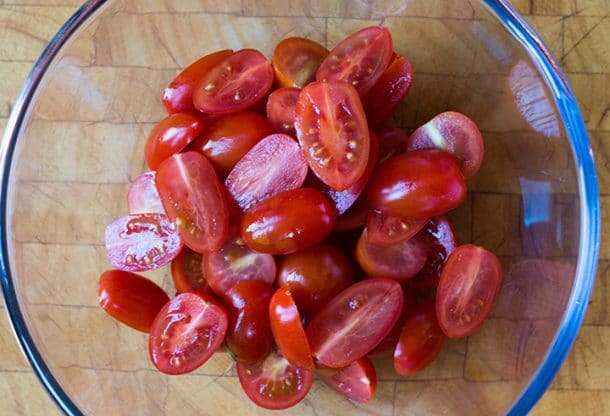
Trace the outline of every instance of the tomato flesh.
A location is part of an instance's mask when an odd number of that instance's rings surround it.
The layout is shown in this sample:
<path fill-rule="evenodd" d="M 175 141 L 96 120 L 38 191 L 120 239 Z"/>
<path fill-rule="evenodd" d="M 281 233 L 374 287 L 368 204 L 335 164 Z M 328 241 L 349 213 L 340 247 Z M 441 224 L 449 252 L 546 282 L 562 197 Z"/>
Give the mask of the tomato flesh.
<path fill-rule="evenodd" d="M 428 220 L 418 220 L 393 216 L 383 212 L 373 210 L 368 214 L 366 225 L 368 241 L 372 244 L 379 246 L 386 247 L 401 243 L 413 237 L 427 224 Z"/>
<path fill-rule="evenodd" d="M 322 62 L 328 54 L 328 50 L 316 42 L 308 39 L 297 37 L 283 39 L 276 47 L 273 54 L 272 63 L 276 78 L 281 87 L 291 87 L 302 88 L 311 82 L 315 80 L 316 72 Z"/>
<path fill-rule="evenodd" d="M 374 366 L 368 358 L 363 357 L 336 372 L 328 372 L 322 371 L 319 373 L 322 380 L 333 389 L 349 399 L 358 402 L 367 402 L 371 400 L 375 393 L 377 385 L 377 376 Z"/>
<path fill-rule="evenodd" d="M 211 293 L 211 290 L 205 278 L 202 267 L 202 254 L 193 251 L 187 247 L 183 247 L 179 254 L 172 260 L 171 267 L 171 274 L 174 285 L 178 294 L 189 292 L 196 292 Z"/>
<path fill-rule="evenodd" d="M 267 101 L 266 110 L 267 118 L 272 125 L 276 132 L 283 133 L 291 136 L 292 137 L 296 137 L 296 132 L 294 124 L 296 116 L 296 106 L 300 92 L 300 89 L 296 88 L 279 88 L 270 94 Z"/>
<path fill-rule="evenodd" d="M 137 214 L 156 213 L 165 214 L 165 211 L 155 184 L 156 172 L 152 171 L 153 172 L 146 172 L 140 175 L 132 182 L 128 191 L 128 210 L 131 215 Z"/>

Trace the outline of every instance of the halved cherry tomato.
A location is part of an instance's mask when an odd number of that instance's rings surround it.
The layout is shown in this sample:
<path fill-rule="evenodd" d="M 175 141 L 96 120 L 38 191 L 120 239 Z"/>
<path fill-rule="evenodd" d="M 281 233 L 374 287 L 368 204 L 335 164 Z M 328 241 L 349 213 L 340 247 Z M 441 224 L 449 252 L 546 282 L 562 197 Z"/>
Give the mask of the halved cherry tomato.
<path fill-rule="evenodd" d="M 355 202 L 349 209 L 339 216 L 338 215 L 333 231 L 342 232 L 354 230 L 365 225 L 369 210 L 368 206 L 363 198 L 358 198 Z"/>
<path fill-rule="evenodd" d="M 308 315 L 312 316 L 337 295 L 352 284 L 354 280 L 354 271 L 349 258 L 334 246 L 326 243 L 322 243 L 313 247 L 279 258 L 278 275 L 277 273 L 278 286 L 286 288 L 290 291 L 299 310 Z"/>
<path fill-rule="evenodd" d="M 410 313 L 402 329 L 399 341 L 394 352 L 394 368 L 399 375 L 411 375 L 420 371 L 434 361 L 441 351 L 445 337 L 437 321 L 434 300 L 427 300 L 417 305 Z"/>
<path fill-rule="evenodd" d="M 311 188 L 301 188 L 290 191 L 283 192 L 254 205 L 244 213 L 242 220 L 241 235 L 248 246 L 256 251 L 273 254 L 289 254 L 312 246 L 320 242 L 329 235 L 332 230 L 336 216 L 336 211 L 329 200 L 320 192 Z"/>
<path fill-rule="evenodd" d="M 274 75 L 271 64 L 262 53 L 253 49 L 242 49 L 229 56 L 213 67 L 202 77 L 193 94 L 194 105 L 201 112 L 211 114 L 222 114 L 233 113 L 245 110 L 260 101 L 269 91 L 273 83 Z"/>
<path fill-rule="evenodd" d="M 165 214 L 165 213 L 155 182 L 156 172 L 152 171 L 153 172 L 146 172 L 138 176 L 131 184 L 128 191 L 128 210 L 131 215 L 137 214 L 156 213 Z"/>
<path fill-rule="evenodd" d="M 178 253 L 182 246 L 182 241 L 175 225 L 163 214 L 137 214 L 118 218 L 108 225 L 105 232 L 105 242 L 108 259 L 112 266 L 121 270 L 136 272 L 155 269 L 170 262 Z"/>
<path fill-rule="evenodd" d="M 379 140 L 379 155 L 377 165 L 381 164 L 392 157 L 405 152 L 409 136 L 404 130 L 388 125 L 384 125 L 384 126 L 376 128 L 375 132 Z"/>
<path fill-rule="evenodd" d="M 437 150 L 422 150 L 413 152 L 408 152 L 391 158 L 378 167 L 371 177 L 366 192 L 367 201 L 371 207 L 399 217 L 417 219 L 427 219 L 444 213 L 458 206 L 464 199 L 466 195 L 466 187 L 463 176 L 455 158 L 448 153 Z"/>
<path fill-rule="evenodd" d="M 409 138 L 407 146 L 408 151 L 436 148 L 447 152 L 456 157 L 463 174 L 467 178 L 472 177 L 479 169 L 482 163 L 484 154 L 484 147 L 481 133 L 475 123 L 465 115 L 455 112 L 445 112 L 438 115 L 413 132 Z"/>
<path fill-rule="evenodd" d="M 232 54 L 233 50 L 222 50 L 203 57 L 194 62 L 182 71 L 169 85 L 165 90 L 163 96 L 162 101 L 168 113 L 170 114 L 182 112 L 196 112 L 193 102 L 193 92 L 200 79 L 214 66 Z"/>
<path fill-rule="evenodd" d="M 337 371 L 320 371 L 319 374 L 322 380 L 333 389 L 349 399 L 358 402 L 367 402 L 371 400 L 375 394 L 377 383 L 377 376 L 374 366 L 368 358 L 363 357 L 348 365 L 348 366 Z"/>
<path fill-rule="evenodd" d="M 437 291 L 436 304 L 436 311 L 440 327 L 449 338 L 459 338 L 468 336 L 478 329 L 489 315 L 495 303 L 501 285 L 502 277 L 501 266 L 496 256 L 483 248 L 469 244 L 458 247 L 449 257 L 443 269 Z"/>
<path fill-rule="evenodd" d="M 205 157 L 196 152 L 186 152 L 174 155 L 161 164 L 157 172 L 156 183 L 163 204 L 169 218 L 177 223 L 180 234 L 185 244 L 194 251 L 201 253 L 211 252 L 220 249 L 225 240 L 228 233 L 228 210 L 223 188 L 219 181 L 212 166 Z"/>
<path fill-rule="evenodd" d="M 265 137 L 273 133 L 270 123 L 260 114 L 253 112 L 241 112 L 220 117 L 207 127 L 200 136 L 191 143 L 186 150 L 198 151 L 206 156 L 221 177 L 225 177 L 242 157 L 257 143 Z"/>
<path fill-rule="evenodd" d="M 281 192 L 292 190 L 301 187 L 307 175 L 307 163 L 297 142 L 285 134 L 273 134 L 263 139 L 250 149 L 246 154 L 235 166 L 225 181 L 225 187 L 241 208 L 246 209 L 255 204 Z"/>
<path fill-rule="evenodd" d="M 296 132 L 294 124 L 296 116 L 296 105 L 301 90 L 297 88 L 279 88 L 270 94 L 267 100 L 266 109 L 267 118 L 277 132 L 286 134 L 296 138 Z"/>
<path fill-rule="evenodd" d="M 202 254 L 193 251 L 187 247 L 183 247 L 179 254 L 172 260 L 171 267 L 171 274 L 177 293 L 196 292 L 211 293 L 211 290 L 205 278 L 202 267 Z"/>
<path fill-rule="evenodd" d="M 168 295 L 156 284 L 150 280 L 136 274 L 119 270 L 107 270 L 100 276 L 98 294 L 100 306 L 110 315 L 122 323 L 142 332 L 148 333 L 157 314 L 169 300 Z"/>
<path fill-rule="evenodd" d="M 388 247 L 406 241 L 414 236 L 427 224 L 428 220 L 418 220 L 393 216 L 386 213 L 375 210 L 371 210 L 368 215 L 366 225 L 368 241 L 372 244 L 379 246 Z"/>
<path fill-rule="evenodd" d="M 403 285 L 403 307 L 398 320 L 390 332 L 366 357 L 372 358 L 393 357 L 396 346 L 398 343 L 404 324 L 407 319 L 410 312 L 416 305 L 416 296 L 414 291 Z"/>
<path fill-rule="evenodd" d="M 365 173 L 370 151 L 370 136 L 363 108 L 356 90 L 350 85 L 343 82 L 313 82 L 303 89 L 297 103 L 297 116 L 295 122 L 297 137 L 302 147 L 309 165 L 314 174 L 330 187 L 338 191 L 343 191 L 356 183 Z"/>
<path fill-rule="evenodd" d="M 300 368 L 313 369 L 314 365 L 306 334 L 305 333 L 299 312 L 289 289 L 281 288 L 274 293 L 269 304 L 269 312 L 273 337 L 279 349 L 287 360 L 293 365 Z"/>
<path fill-rule="evenodd" d="M 354 86 L 360 95 L 365 94 L 381 76 L 388 66 L 392 57 L 393 47 L 391 35 L 388 29 L 378 26 L 370 26 L 350 35 L 335 46 L 320 66 L 316 74 L 316 81 L 340 81 L 348 83 Z"/>
<path fill-rule="evenodd" d="M 329 54 L 328 50 L 321 45 L 311 40 L 298 37 L 291 37 L 283 40 L 277 45 L 274 51 L 272 61 L 273 68 L 278 82 L 281 87 L 291 87 L 302 88 L 311 82 L 315 80 L 316 72 L 324 59 Z"/>
<path fill-rule="evenodd" d="M 199 116 L 186 113 L 177 113 L 168 116 L 155 126 L 149 135 L 144 149 L 145 158 L 150 169 L 156 170 L 162 162 L 174 154 L 182 150 L 202 132 L 204 128 L 204 120 Z"/>
<path fill-rule="evenodd" d="M 403 290 L 396 281 L 388 279 L 367 279 L 351 286 L 339 294 L 316 315 L 307 327 L 307 334 L 314 359 L 318 361 L 321 365 L 333 368 L 343 368 L 372 351 L 390 331 L 398 319 L 403 305 Z"/>
<path fill-rule="evenodd" d="M 272 351 L 268 356 L 257 362 L 248 364 L 237 361 L 236 368 L 238 377 L 243 390 L 254 403 L 261 407 L 272 410 L 279 410 L 291 407 L 303 400 L 312 387 L 313 381 L 313 372 L 307 369 L 295 367 L 277 351 Z"/>
<path fill-rule="evenodd" d="M 184 293 L 176 296 L 165 305 L 154 320 L 149 339 L 149 352 L 152 362 L 159 371 L 168 374 L 182 374 L 190 372 L 203 365 L 222 344 L 227 328 L 227 315 L 223 308 L 209 296 L 202 293 Z"/>

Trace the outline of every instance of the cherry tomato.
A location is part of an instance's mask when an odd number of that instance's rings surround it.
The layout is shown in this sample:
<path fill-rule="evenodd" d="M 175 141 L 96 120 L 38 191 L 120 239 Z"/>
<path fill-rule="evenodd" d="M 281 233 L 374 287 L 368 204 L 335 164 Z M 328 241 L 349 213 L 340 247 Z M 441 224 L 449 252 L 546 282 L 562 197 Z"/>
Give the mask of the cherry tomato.
<path fill-rule="evenodd" d="M 371 177 L 366 192 L 367 201 L 371 207 L 399 217 L 417 219 L 427 219 L 444 213 L 458 206 L 464 199 L 466 195 L 466 187 L 463 176 L 454 157 L 447 153 L 437 150 L 421 150 L 398 155 L 388 160 L 378 167 Z"/>
<path fill-rule="evenodd" d="M 370 26 L 352 34 L 335 46 L 320 66 L 316 74 L 316 81 L 342 81 L 355 86 L 361 96 L 363 95 L 376 83 L 388 66 L 392 57 L 393 47 L 391 35 L 388 29 L 378 26 Z"/>
<path fill-rule="evenodd" d="M 169 297 L 160 287 L 150 280 L 136 274 L 119 270 L 107 270 L 100 276 L 98 294 L 100 306 L 110 315 L 122 323 L 142 332 L 149 333 L 156 316 L 163 306 L 169 301 Z"/>
<path fill-rule="evenodd" d="M 274 77 L 272 66 L 262 53 L 253 49 L 242 49 L 229 56 L 211 68 L 201 79 L 195 88 L 193 96 L 194 106 L 201 112 L 211 114 L 222 114 L 233 113 L 245 110 L 260 101 L 268 92 L 272 85 Z"/>
<path fill-rule="evenodd" d="M 272 61 L 273 68 L 278 82 L 281 87 L 293 87 L 302 88 L 311 82 L 315 80 L 315 75 L 321 63 L 328 54 L 328 50 L 319 44 L 311 40 L 297 37 L 291 37 L 283 40 L 277 45 L 274 51 Z"/>
<path fill-rule="evenodd" d="M 156 213 L 165 214 L 165 213 L 155 182 L 156 172 L 152 171 L 153 172 L 146 172 L 138 176 L 131 184 L 128 191 L 128 210 L 131 215 L 137 214 Z"/>
<path fill-rule="evenodd" d="M 372 244 L 379 246 L 386 247 L 401 243 L 413 237 L 427 224 L 427 220 L 418 220 L 393 216 L 373 209 L 368 215 L 366 225 L 368 241 Z"/>
<path fill-rule="evenodd" d="M 436 304 L 436 311 L 440 327 L 449 338 L 459 338 L 468 336 L 478 329 L 489 315 L 495 303 L 502 282 L 502 272 L 500 264 L 496 256 L 483 248 L 469 244 L 458 247 L 449 257 L 443 269 L 437 291 Z"/>
<path fill-rule="evenodd" d="M 226 343 L 238 362 L 253 362 L 263 359 L 271 350 L 273 346 L 273 339 L 270 325 L 269 308 L 269 303 L 274 291 L 270 285 L 260 281 L 243 281 L 231 287 L 226 293 L 224 297 L 229 320 Z"/>
<path fill-rule="evenodd" d="M 300 311 L 312 316 L 337 295 L 352 284 L 354 280 L 354 272 L 349 258 L 334 246 L 327 243 L 323 243 L 315 246 L 280 258 L 277 277 L 279 286 L 288 289 Z"/>
<path fill-rule="evenodd" d="M 272 351 L 268 356 L 257 362 L 248 364 L 237 361 L 236 367 L 238 378 L 243 389 L 249 398 L 256 404 L 261 407 L 272 410 L 279 410 L 291 407 L 303 400 L 313 385 L 313 372 L 307 369 L 295 367 L 277 351 Z"/>
<path fill-rule="evenodd" d="M 333 368 L 341 368 L 364 356 L 375 348 L 390 331 L 398 319 L 403 305 L 403 294 L 402 289 L 396 281 L 388 279 L 367 279 L 351 286 L 339 294 L 316 315 L 307 327 L 307 334 L 314 359 L 322 365 Z"/>
<path fill-rule="evenodd" d="M 154 320 L 149 339 L 149 352 L 152 362 L 159 371 L 172 375 L 188 373 L 203 365 L 222 344 L 227 328 L 227 315 L 223 308 L 209 296 L 202 293 L 184 293 L 176 296 L 165 305 Z"/>
<path fill-rule="evenodd" d="M 178 294 L 189 292 L 201 292 L 210 294 L 211 290 L 205 278 L 202 267 L 202 255 L 193 251 L 187 247 L 183 247 L 179 254 L 172 260 L 171 267 L 171 273 L 175 288 Z"/>
<path fill-rule="evenodd" d="M 322 380 L 333 389 L 349 399 L 358 402 L 367 402 L 371 400 L 375 394 L 377 383 L 377 376 L 374 366 L 368 358 L 362 357 L 336 372 L 321 371 L 319 374 Z"/>
<path fill-rule="evenodd" d="M 242 217 L 241 235 L 248 246 L 256 251 L 273 254 L 289 254 L 312 246 L 320 242 L 329 235 L 332 230 L 336 216 L 336 211 L 329 200 L 319 191 L 309 188 L 301 188 L 280 193 L 252 206 Z"/>
<path fill-rule="evenodd" d="M 483 139 L 479 130 L 475 123 L 465 115 L 455 112 L 446 112 L 438 115 L 412 133 L 408 141 L 407 150 L 436 149 L 445 151 L 456 157 L 463 174 L 467 178 L 472 177 L 479 169 L 483 161 L 484 151 Z"/>
<path fill-rule="evenodd" d="M 182 150 L 202 132 L 204 128 L 204 120 L 199 116 L 186 113 L 177 113 L 168 116 L 155 126 L 149 135 L 144 149 L 145 158 L 150 169 L 156 170 L 162 162 L 174 154 Z"/>
<path fill-rule="evenodd" d="M 379 140 L 379 155 L 377 165 L 381 164 L 392 157 L 405 152 L 407 142 L 409 137 L 406 132 L 401 129 L 388 125 L 376 128 L 375 131 Z"/>
<path fill-rule="evenodd" d="M 333 231 L 342 232 L 354 230 L 360 227 L 364 226 L 369 212 L 368 206 L 363 198 L 358 198 L 355 202 L 349 209 L 339 216 L 338 215 Z"/>
<path fill-rule="evenodd" d="M 292 137 L 296 137 L 296 132 L 294 124 L 294 121 L 296 117 L 296 105 L 301 90 L 297 88 L 279 88 L 269 95 L 266 106 L 266 112 L 268 120 L 272 124 L 275 131 L 289 135 Z"/>
<path fill-rule="evenodd" d="M 242 157 L 257 143 L 263 138 L 273 133 L 270 123 L 262 116 L 254 112 L 241 112 L 220 117 L 207 127 L 200 136 L 191 143 L 187 149 L 197 151 L 205 155 L 212 164 L 220 176 L 225 177 Z"/>
<path fill-rule="evenodd" d="M 434 361 L 441 351 L 445 337 L 437 321 L 434 300 L 427 300 L 417 305 L 410 313 L 402 329 L 399 341 L 394 352 L 394 368 L 399 375 L 411 375 L 420 371 Z"/>
<path fill-rule="evenodd" d="M 343 191 L 356 183 L 365 173 L 370 151 L 370 136 L 363 108 L 356 90 L 351 85 L 341 82 L 313 82 L 302 90 L 297 105 L 295 125 L 298 139 L 302 147 L 309 165 L 314 174 L 330 187 L 338 191 Z"/>
<path fill-rule="evenodd" d="M 220 249 L 228 233 L 228 210 L 223 188 L 212 166 L 205 157 L 196 152 L 184 152 L 173 156 L 161 164 L 157 172 L 156 183 L 163 204 L 169 218 L 177 223 L 180 234 L 185 244 L 194 251 L 201 253 L 211 252 Z"/>
<path fill-rule="evenodd" d="M 421 270 L 425 263 L 429 247 L 428 242 L 422 237 L 418 235 L 410 239 L 394 245 L 386 247 L 378 246 L 370 243 L 365 229 L 360 238 L 356 250 L 356 259 L 368 276 L 375 277 L 380 277 L 404 281 L 412 277 Z"/>
<path fill-rule="evenodd" d="M 274 293 L 269 304 L 269 312 L 272 332 L 274 339 L 283 356 L 295 367 L 313 369 L 314 365 L 306 334 L 305 333 L 299 312 L 289 289 L 281 288 Z"/>
<path fill-rule="evenodd" d="M 255 204 L 281 192 L 292 190 L 301 187 L 307 175 L 307 163 L 297 142 L 285 134 L 273 134 L 263 139 L 253 147 L 246 154 L 235 166 L 225 181 L 225 187 L 241 208 L 246 209 Z"/>
<path fill-rule="evenodd" d="M 138 214 L 118 218 L 108 225 L 105 232 L 105 242 L 108 259 L 112 266 L 121 270 L 136 272 L 155 269 L 170 262 L 178 253 L 182 246 L 182 241 L 174 223 L 170 222 L 167 216 L 163 214 Z"/>
<path fill-rule="evenodd" d="M 383 123 L 391 117 L 408 92 L 410 88 L 413 78 L 413 71 L 410 63 L 405 57 L 399 57 L 392 62 L 373 86 L 362 98 L 369 126 L 375 126 Z"/>
<path fill-rule="evenodd" d="M 222 50 L 203 57 L 194 62 L 182 71 L 169 85 L 164 92 L 162 101 L 168 113 L 170 114 L 182 112 L 196 112 L 193 102 L 193 92 L 197 83 L 211 68 L 232 54 L 233 50 Z"/>
<path fill-rule="evenodd" d="M 367 356 L 370 358 L 393 357 L 394 352 L 399 340 L 405 322 L 410 312 L 416 304 L 416 296 L 414 291 L 403 285 L 403 307 L 399 318 L 393 328 L 388 334 Z"/>

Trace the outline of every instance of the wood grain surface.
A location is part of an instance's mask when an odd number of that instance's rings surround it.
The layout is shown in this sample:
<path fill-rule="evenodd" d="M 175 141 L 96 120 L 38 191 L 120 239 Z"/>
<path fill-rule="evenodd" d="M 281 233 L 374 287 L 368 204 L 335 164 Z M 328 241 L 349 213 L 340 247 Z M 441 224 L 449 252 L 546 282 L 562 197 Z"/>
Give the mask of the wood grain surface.
<path fill-rule="evenodd" d="M 584 324 L 572 350 L 551 387 L 531 413 L 538 415 L 610 415 L 610 171 L 610 18 L 610 0 L 513 0 L 514 5 L 542 36 L 564 69 L 579 101 L 596 157 L 602 201 L 602 242 L 597 280 Z M 4 130 L 11 107 L 30 69 L 48 41 L 81 4 L 81 0 L 0 0 L 0 131 Z M 0 302 L 0 415 L 57 415 L 59 412 L 28 365 L 17 345 L 5 312 L 4 303 Z M 245 5 L 256 9 L 257 2 L 248 0 Z M 117 190 L 117 195 L 125 193 L 122 187 Z M 220 1 L 228 7 L 234 3 Z"/>

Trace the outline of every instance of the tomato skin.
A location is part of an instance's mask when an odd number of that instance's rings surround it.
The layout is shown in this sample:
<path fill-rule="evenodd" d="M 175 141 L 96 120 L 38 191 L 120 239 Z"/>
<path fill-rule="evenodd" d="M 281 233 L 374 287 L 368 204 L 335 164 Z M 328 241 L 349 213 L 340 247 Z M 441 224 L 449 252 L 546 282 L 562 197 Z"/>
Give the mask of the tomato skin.
<path fill-rule="evenodd" d="M 301 188 L 280 193 L 254 205 L 244 213 L 242 218 L 241 233 L 242 237 L 248 246 L 256 251 L 273 254 L 289 254 L 312 246 L 324 240 L 331 232 L 337 215 L 333 206 L 323 194 L 313 188 Z"/>
<path fill-rule="evenodd" d="M 343 232 L 355 230 L 365 225 L 369 212 L 369 208 L 363 198 L 361 198 L 356 200 L 354 204 L 349 209 L 339 216 L 338 216 L 334 227 L 334 231 Z"/>
<path fill-rule="evenodd" d="M 194 62 L 184 69 L 169 85 L 164 92 L 162 100 L 164 106 L 169 114 L 184 112 L 197 112 L 193 104 L 193 92 L 196 85 L 203 76 L 211 68 L 233 53 L 233 50 L 223 50 L 210 54 L 206 55 Z"/>
<path fill-rule="evenodd" d="M 496 256 L 483 248 L 470 244 L 466 244 L 458 247 L 449 257 L 443 269 L 437 291 L 436 304 L 436 311 L 439 324 L 443 332 L 450 338 L 462 338 L 470 335 L 480 327 L 491 313 L 501 286 L 502 278 L 502 271 L 501 266 Z"/>
<path fill-rule="evenodd" d="M 100 306 L 111 316 L 122 323 L 142 332 L 148 333 L 156 316 L 161 309 L 169 300 L 168 296 L 160 287 L 150 280 L 136 274 L 119 270 L 107 270 L 100 276 L 98 294 Z"/>
<path fill-rule="evenodd" d="M 436 359 L 440 352 L 444 343 L 445 337 L 437 321 L 434 300 L 427 300 L 417 305 L 410 313 L 402 329 L 399 341 L 394 352 L 394 367 L 397 373 L 404 376 L 415 374 L 423 369 Z"/>
<path fill-rule="evenodd" d="M 311 82 L 315 80 L 316 72 L 324 58 L 328 55 L 329 51 L 321 45 L 309 39 L 297 37 L 283 39 L 276 47 L 273 54 L 272 63 L 278 84 L 282 87 L 291 87 L 302 88 Z"/>
<path fill-rule="evenodd" d="M 402 218 L 389 215 L 385 213 L 374 210 L 369 212 L 367 219 L 366 225 L 368 241 L 372 244 L 379 246 L 386 247 L 401 243 L 413 237 L 427 224 L 428 220 L 415 220 L 407 218 Z"/>
<path fill-rule="evenodd" d="M 155 213 L 166 214 L 156 187 L 155 182 L 156 172 L 152 171 L 143 173 L 134 179 L 129 188 L 128 193 L 128 210 L 130 215 L 138 214 Z"/>
<path fill-rule="evenodd" d="M 373 397 L 375 393 L 377 385 L 377 377 L 375 369 L 371 361 L 367 357 L 362 357 L 347 366 L 337 371 L 320 371 L 319 375 L 324 382 L 336 391 L 351 400 L 363 403 L 370 401 Z"/>
<path fill-rule="evenodd" d="M 399 217 L 415 219 L 426 219 L 440 215 L 456 207 L 462 203 L 466 195 L 466 187 L 462 173 L 454 157 L 447 153 L 437 150 L 421 150 L 405 153 L 391 158 L 378 167 L 370 179 L 366 192 L 367 201 L 371 207 Z"/>
<path fill-rule="evenodd" d="M 279 88 L 272 92 L 267 99 L 266 110 L 267 118 L 272 125 L 276 132 L 286 134 L 296 138 L 296 132 L 294 124 L 294 121 L 296 117 L 296 105 L 301 90 L 297 88 Z"/>
<path fill-rule="evenodd" d="M 168 116 L 155 126 L 149 135 L 146 143 L 144 152 L 146 161 L 151 170 L 157 170 L 160 164 L 169 157 L 183 149 L 203 131 L 205 125 L 203 119 L 199 116 L 187 113 L 176 113 Z"/>
<path fill-rule="evenodd" d="M 171 275 L 177 294 L 189 292 L 201 292 L 210 294 L 211 290 L 205 278 L 202 268 L 202 254 L 193 251 L 187 247 L 183 247 L 179 254 L 171 261 Z"/>
<path fill-rule="evenodd" d="M 379 141 L 379 155 L 377 164 L 379 165 L 392 157 L 405 152 L 409 135 L 401 129 L 388 125 L 384 125 L 380 127 L 376 127 L 375 133 L 377 134 Z"/>

